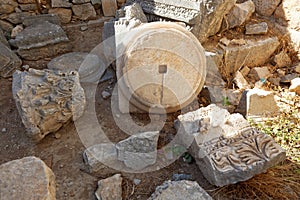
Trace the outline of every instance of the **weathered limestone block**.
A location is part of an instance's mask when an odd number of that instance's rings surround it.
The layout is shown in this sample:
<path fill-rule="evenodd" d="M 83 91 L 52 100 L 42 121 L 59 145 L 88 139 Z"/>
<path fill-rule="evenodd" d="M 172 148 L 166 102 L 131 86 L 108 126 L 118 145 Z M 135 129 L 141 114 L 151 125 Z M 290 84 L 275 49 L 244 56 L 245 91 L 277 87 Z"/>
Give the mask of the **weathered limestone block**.
<path fill-rule="evenodd" d="M 216 34 L 220 30 L 223 18 L 230 10 L 235 4 L 236 0 L 227 0 L 203 1 L 175 0 L 131 0 L 127 3 L 137 2 L 140 3 L 145 13 L 155 15 L 161 17 L 183 22 L 187 24 L 192 27 L 192 31 L 195 35 L 201 42 L 205 41 L 208 37 Z"/>
<path fill-rule="evenodd" d="M 6 46 L 10 48 L 10 47 L 6 38 L 4 35 L 3 31 L 0 27 L 0 42 Z"/>
<path fill-rule="evenodd" d="M 85 98 L 84 91 L 79 82 L 79 76 L 77 72 L 63 73 L 59 71 L 45 70 L 39 70 L 29 69 L 29 71 L 22 72 L 18 71 L 13 75 L 13 95 L 17 105 L 17 107 L 23 123 L 28 132 L 28 136 L 38 141 L 45 137 L 46 135 L 59 129 L 71 119 L 76 120 L 82 115 L 85 104 Z"/>
<path fill-rule="evenodd" d="M 114 16 L 116 15 L 117 7 L 117 1 L 115 0 L 101 0 L 102 6 L 102 8 L 104 16 Z"/>
<path fill-rule="evenodd" d="M 285 159 L 285 150 L 275 143 L 271 137 L 251 127 L 241 114 L 234 114 L 230 115 L 227 110 L 219 108 L 214 105 L 213 105 L 179 116 L 178 119 L 182 129 L 189 135 L 194 135 L 194 140 L 189 151 L 196 161 L 196 162 L 203 174 L 210 183 L 218 186 L 222 186 L 247 180 L 257 174 L 262 173 L 270 167 Z"/>
<path fill-rule="evenodd" d="M 247 24 L 246 27 L 246 35 L 250 35 L 265 34 L 268 32 L 268 26 L 266 22 L 261 22 L 263 23 L 253 24 Z"/>
<path fill-rule="evenodd" d="M 118 153 L 118 160 L 123 161 L 126 166 L 132 169 L 137 170 L 141 170 L 155 163 L 156 162 L 157 152 L 157 145 L 159 134 L 158 130 L 155 132 L 149 132 L 141 133 L 134 135 L 133 135 L 126 139 L 116 144 L 116 146 Z"/>
<path fill-rule="evenodd" d="M 37 4 L 35 3 L 31 4 L 19 4 L 20 9 L 23 11 L 35 11 L 39 8 L 37 8 Z"/>
<path fill-rule="evenodd" d="M 70 50 L 70 46 L 68 43 L 69 39 L 64 31 L 59 25 L 51 23 L 45 20 L 44 22 L 34 25 L 26 27 L 23 31 L 16 36 L 16 38 L 9 41 L 11 45 L 18 47 L 17 53 L 24 59 L 29 60 L 37 60 L 42 58 L 55 56 L 55 55 L 66 52 Z"/>
<path fill-rule="evenodd" d="M 273 74 L 269 71 L 268 67 L 264 66 L 265 67 L 255 67 L 250 70 L 249 77 L 255 79 L 253 80 L 258 81 L 260 80 L 269 78 Z"/>
<path fill-rule="evenodd" d="M 250 0 L 240 4 L 237 4 L 232 8 L 228 14 L 224 16 L 223 25 L 224 28 L 229 29 L 242 25 L 243 23 L 249 19 L 254 12 L 255 11 L 255 7 L 254 3 Z"/>
<path fill-rule="evenodd" d="M 34 26 L 38 24 L 41 24 L 46 21 L 52 24 L 58 25 L 62 25 L 60 24 L 60 20 L 58 16 L 58 15 L 50 13 L 48 14 L 36 15 L 25 17 L 23 20 L 23 25 L 26 27 L 30 26 Z"/>
<path fill-rule="evenodd" d="M 89 82 L 91 82 L 98 81 L 103 71 L 99 70 L 100 66 L 103 66 L 102 62 L 98 56 L 97 55 L 81 52 L 72 52 L 70 53 L 64 54 L 51 60 L 46 66 L 50 69 L 54 69 L 59 70 L 64 72 L 77 71 L 78 71 L 80 79 L 80 81 Z"/>
<path fill-rule="evenodd" d="M 155 191 L 148 200 L 181 200 L 185 199 L 190 200 L 212 200 L 212 198 L 204 189 L 199 186 L 199 184 L 195 181 L 181 180 L 183 181 L 167 181 L 162 184 L 162 185 L 157 187 Z"/>
<path fill-rule="evenodd" d="M 276 63 L 276 67 L 280 68 L 283 67 L 290 67 L 290 66 L 292 63 L 292 61 L 288 54 L 284 51 L 282 51 L 274 57 L 274 62 Z"/>
<path fill-rule="evenodd" d="M 75 16 L 76 16 L 80 19 L 83 20 L 92 19 L 96 17 L 96 12 L 94 8 L 91 3 L 86 3 L 84 4 L 74 5 L 72 6 L 72 10 Z"/>
<path fill-rule="evenodd" d="M 51 7 L 54 8 L 70 8 L 72 5 L 73 4 L 68 1 L 70 0 L 51 0 Z"/>
<path fill-rule="evenodd" d="M 6 14 L 14 12 L 15 9 L 18 5 L 19 4 L 15 1 L 17 0 L 1 0 L 0 9 L 0 14 Z"/>
<path fill-rule="evenodd" d="M 4 20 L 0 20 L 0 29 L 1 29 L 6 32 L 10 33 L 11 31 L 14 27 L 12 24 Z"/>
<path fill-rule="evenodd" d="M 253 1 L 255 5 L 255 9 L 258 14 L 265 16 L 271 16 L 281 1 L 282 0 L 251 0 Z"/>
<path fill-rule="evenodd" d="M 71 9 L 61 8 L 56 8 L 52 9 L 49 9 L 48 13 L 51 14 L 56 14 L 59 18 L 62 24 L 63 23 L 65 24 L 70 22 L 71 20 L 72 15 L 72 11 Z"/>
<path fill-rule="evenodd" d="M 121 174 L 115 174 L 114 176 L 98 181 L 98 188 L 95 194 L 98 200 L 122 200 L 122 180 Z"/>
<path fill-rule="evenodd" d="M 32 13 L 28 12 L 16 12 L 12 13 L 8 15 L 2 17 L 2 19 L 4 19 L 8 21 L 13 24 L 18 25 L 16 24 L 21 24 L 24 18 L 28 17 L 32 15 Z"/>
<path fill-rule="evenodd" d="M 31 156 L 33 157 L 26 157 L 18 160 L 14 160 L 0 165 L 0 178 L 1 176 L 0 185 L 0 199 L 7 199 L 12 200 L 27 199 L 56 200 L 56 189 L 55 176 L 51 170 L 43 161 L 38 158 Z"/>
<path fill-rule="evenodd" d="M 5 45 L 0 42 L 0 76 L 6 78 L 12 76 L 13 72 L 22 66 L 22 62 L 18 56 L 13 52 Z"/>
<path fill-rule="evenodd" d="M 253 67 L 261 65 L 267 62 L 270 57 L 275 51 L 279 45 L 280 43 L 277 37 L 272 37 L 274 38 L 269 38 L 256 41 L 246 40 L 244 45 L 237 45 L 221 46 L 224 52 L 224 66 L 225 64 L 224 70 L 227 75 L 234 74 L 240 67 L 244 66 Z"/>
<path fill-rule="evenodd" d="M 279 112 L 279 108 L 276 103 L 274 93 L 270 91 L 267 91 L 256 88 L 253 89 L 248 91 L 247 94 L 247 103 L 246 101 L 247 107 L 247 117 L 265 117 L 265 115 L 273 115 L 278 113 Z"/>
<path fill-rule="evenodd" d="M 93 172 L 102 171 L 100 170 L 104 168 L 104 165 L 108 165 L 109 164 L 114 165 L 112 164 L 116 163 L 118 155 L 117 152 L 115 145 L 107 143 L 103 143 L 101 144 L 94 145 L 90 147 L 89 147 L 85 150 L 83 154 L 83 158 L 85 163 L 88 167 L 90 172 Z"/>

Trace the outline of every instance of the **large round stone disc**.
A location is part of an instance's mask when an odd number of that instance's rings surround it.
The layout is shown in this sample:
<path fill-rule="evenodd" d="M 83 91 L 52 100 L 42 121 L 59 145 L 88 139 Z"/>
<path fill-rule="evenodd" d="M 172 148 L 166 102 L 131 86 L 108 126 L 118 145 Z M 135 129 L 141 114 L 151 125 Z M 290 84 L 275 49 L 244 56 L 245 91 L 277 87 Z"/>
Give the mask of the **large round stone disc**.
<path fill-rule="evenodd" d="M 140 26 L 128 39 L 129 39 L 125 53 L 122 59 L 122 70 L 119 70 L 124 79 L 124 85 L 127 87 L 121 87 L 122 92 L 132 94 L 131 101 L 134 105 L 143 110 L 148 111 L 150 107 L 152 112 L 161 113 L 166 111 L 171 112 L 176 111 L 190 103 L 198 94 L 202 88 L 204 83 L 206 71 L 206 63 L 203 48 L 194 35 L 181 26 L 175 23 L 165 22 L 156 22 Z"/>

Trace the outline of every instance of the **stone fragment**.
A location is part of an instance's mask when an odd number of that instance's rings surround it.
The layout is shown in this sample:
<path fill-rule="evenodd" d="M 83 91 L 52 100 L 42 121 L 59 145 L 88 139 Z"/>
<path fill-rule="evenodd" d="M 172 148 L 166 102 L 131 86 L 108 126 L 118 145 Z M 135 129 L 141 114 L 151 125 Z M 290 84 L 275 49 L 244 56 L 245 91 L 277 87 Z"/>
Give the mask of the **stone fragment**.
<path fill-rule="evenodd" d="M 230 44 L 235 45 L 243 45 L 247 44 L 246 40 L 242 39 L 232 39 L 230 42 Z"/>
<path fill-rule="evenodd" d="M 259 14 L 265 16 L 271 16 L 281 1 L 282 0 L 252 0 L 255 5 L 255 11 Z"/>
<path fill-rule="evenodd" d="M 246 101 L 247 107 L 247 117 L 263 117 L 268 116 L 279 113 L 279 108 L 276 103 L 274 93 L 270 91 L 267 91 L 256 88 L 253 89 L 248 91 L 247 94 L 247 103 Z"/>
<path fill-rule="evenodd" d="M 104 16 L 115 16 L 116 14 L 117 8 L 117 4 L 116 0 L 101 0 L 102 4 L 102 8 Z"/>
<path fill-rule="evenodd" d="M 8 162 L 0 165 L 0 175 L 1 179 L 0 184 L 0 195 L 1 199 L 17 200 L 18 199 L 39 199 L 56 200 L 56 189 L 55 176 L 51 170 L 43 161 L 38 158 L 32 156 L 30 157 L 25 157 L 21 159 Z"/>
<path fill-rule="evenodd" d="M 7 41 L 6 37 L 5 37 L 3 32 L 1 28 L 0 29 L 0 43 L 4 44 L 5 45 L 8 47 L 9 47 L 8 41 Z"/>
<path fill-rule="evenodd" d="M 222 59 L 218 53 L 219 52 L 214 53 L 210 52 L 205 52 L 206 60 L 206 65 L 207 65 L 206 69 L 207 71 L 205 81 L 205 85 L 208 86 L 217 86 L 222 88 L 226 88 L 225 87 L 226 84 L 221 75 L 218 66 L 222 66 Z"/>
<path fill-rule="evenodd" d="M 13 75 L 13 95 L 20 115 L 27 131 L 29 137 L 38 141 L 44 138 L 48 134 L 58 130 L 71 119 L 76 120 L 81 116 L 84 110 L 85 102 L 85 94 L 79 82 L 79 76 L 77 72 L 63 73 L 59 71 L 45 70 L 38 70 L 30 69 L 27 71 L 22 72 L 18 71 Z"/>
<path fill-rule="evenodd" d="M 38 60 L 42 58 L 55 56 L 55 55 L 66 52 L 70 50 L 70 46 L 68 43 L 69 39 L 64 31 L 59 25 L 53 24 L 45 20 L 44 22 L 34 25 L 26 27 L 23 31 L 18 34 L 15 39 L 12 39 L 9 41 L 11 45 L 18 47 L 17 53 L 24 59 L 29 60 Z"/>
<path fill-rule="evenodd" d="M 265 34 L 268 32 L 268 26 L 266 22 L 261 22 L 263 23 L 253 24 L 247 24 L 246 27 L 246 35 L 250 35 Z"/>
<path fill-rule="evenodd" d="M 272 74 L 270 72 L 268 68 L 269 67 L 264 66 L 266 67 L 256 67 L 252 69 L 251 70 L 249 76 L 250 77 L 254 79 L 255 81 L 259 81 L 260 80 L 269 78 Z"/>
<path fill-rule="evenodd" d="M 116 147 L 115 146 L 115 145 L 107 143 L 104 143 L 95 145 L 89 147 L 84 151 L 83 156 L 83 157 L 85 164 L 89 167 L 89 171 L 91 172 L 95 172 L 100 171 L 100 170 L 105 167 L 102 165 L 106 165 L 115 163 L 117 160 L 117 156 L 118 156 Z"/>
<path fill-rule="evenodd" d="M 101 5 L 102 1 L 101 3 L 101 0 L 91 0 L 92 5 Z"/>
<path fill-rule="evenodd" d="M 291 85 L 289 89 L 290 92 L 296 92 L 299 96 L 300 94 L 300 78 L 296 78 L 291 81 Z"/>
<path fill-rule="evenodd" d="M 16 0 L 1 0 L 0 9 L 0 15 L 2 14 L 6 14 L 14 12 L 15 8 L 18 6 L 18 2 L 17 4 Z"/>
<path fill-rule="evenodd" d="M 46 21 L 52 24 L 59 25 L 60 25 L 60 21 L 59 17 L 55 14 L 52 14 L 48 13 L 50 14 L 46 14 L 31 16 L 25 17 L 23 20 L 23 25 L 26 27 L 34 25 L 40 24 Z"/>
<path fill-rule="evenodd" d="M 18 3 L 23 4 L 31 4 L 35 3 L 35 0 L 18 0 Z"/>
<path fill-rule="evenodd" d="M 6 32 L 10 33 L 12 30 L 14 26 L 10 23 L 4 20 L 0 20 L 0 29 L 1 29 Z"/>
<path fill-rule="evenodd" d="M 93 82 L 98 81 L 102 73 L 100 69 L 99 71 L 100 66 L 102 66 L 102 62 L 98 56 L 93 54 L 90 54 L 82 52 L 72 52 L 70 53 L 64 54 L 51 60 L 46 66 L 50 69 L 56 69 L 64 72 L 77 71 L 78 71 L 80 77 L 80 81 L 87 82 Z"/>
<path fill-rule="evenodd" d="M 106 91 L 103 91 L 101 94 L 102 98 L 105 100 L 109 98 L 110 96 L 111 98 L 111 93 Z"/>
<path fill-rule="evenodd" d="M 18 34 L 24 30 L 22 25 L 16 25 L 18 26 L 14 27 L 11 33 L 11 38 L 15 38 Z"/>
<path fill-rule="evenodd" d="M 272 83 L 274 85 L 279 86 L 280 84 L 280 80 L 282 80 L 278 77 L 274 78 L 275 77 L 272 77 L 268 78 L 268 81 Z"/>
<path fill-rule="evenodd" d="M 91 2 L 91 0 L 72 0 L 72 3 L 75 4 L 82 4 Z"/>
<path fill-rule="evenodd" d="M 237 46 L 227 46 L 229 47 L 222 46 L 221 48 L 223 49 L 224 53 L 224 63 L 225 67 L 224 70 L 228 74 L 235 74 L 235 73 L 240 67 L 245 66 L 252 67 L 259 66 L 267 62 L 270 57 L 275 51 L 279 45 L 280 44 L 277 37 L 272 37 L 274 38 L 269 38 L 255 41 L 247 40 L 245 45 Z"/>
<path fill-rule="evenodd" d="M 172 181 L 177 181 L 188 180 L 192 180 L 193 179 L 192 175 L 188 174 L 173 174 L 172 177 Z"/>
<path fill-rule="evenodd" d="M 289 56 L 285 51 L 281 51 L 280 53 L 275 56 L 274 61 L 276 63 L 276 67 L 280 68 L 283 67 L 289 67 L 292 63 L 292 62 Z"/>
<path fill-rule="evenodd" d="M 22 63 L 22 62 L 19 57 L 6 46 L 4 45 L 0 42 L 0 76 L 6 78 L 11 77 L 15 70 L 16 70 L 21 67 Z"/>
<path fill-rule="evenodd" d="M 98 200 L 122 200 L 122 179 L 121 174 L 115 174 L 114 176 L 98 181 L 98 188 L 95 194 Z"/>
<path fill-rule="evenodd" d="M 34 11 L 38 10 L 37 4 L 35 3 L 33 4 L 19 4 L 20 9 L 23 11 Z"/>
<path fill-rule="evenodd" d="M 183 181 L 167 181 L 162 184 L 162 185 L 157 187 L 155 191 L 148 200 L 181 200 L 185 199 L 190 200 L 212 200 L 212 198 L 204 189 L 199 186 L 199 184 L 195 181 L 181 180 Z"/>
<path fill-rule="evenodd" d="M 65 24 L 70 22 L 71 20 L 72 15 L 72 11 L 71 9 L 61 8 L 55 8 L 53 9 L 49 9 L 48 13 L 51 14 L 55 14 L 59 17 L 60 21 L 60 22 Z"/>
<path fill-rule="evenodd" d="M 72 8 L 74 15 L 78 17 L 79 19 L 83 20 L 92 19 L 96 17 L 96 12 L 94 8 L 91 3 L 84 3 L 86 4 L 74 5 L 73 4 Z"/>
<path fill-rule="evenodd" d="M 229 114 L 227 110 L 218 107 L 214 105 L 210 105 L 207 107 L 201 108 L 193 112 L 187 113 L 178 117 L 181 129 L 180 130 L 185 131 L 186 135 L 194 135 L 194 140 L 189 151 L 196 161 L 199 168 L 207 180 L 212 184 L 218 186 L 222 186 L 247 180 L 255 175 L 263 172 L 270 167 L 285 159 L 285 151 L 269 136 L 251 127 L 247 120 L 245 120 L 241 114 Z"/>
<path fill-rule="evenodd" d="M 72 5 L 73 4 L 68 1 L 70 0 L 51 0 L 51 7 L 54 8 L 70 8 Z"/>
<path fill-rule="evenodd" d="M 228 46 L 229 45 L 231 41 L 230 40 L 226 38 L 222 38 L 221 40 L 220 38 L 220 42 L 226 46 Z"/>
<path fill-rule="evenodd" d="M 157 152 L 157 143 L 159 135 L 158 131 L 154 132 L 150 132 L 140 133 L 139 134 L 133 135 L 126 139 L 116 144 L 116 146 L 118 153 L 118 160 L 123 161 L 126 166 L 132 169 L 137 170 L 141 170 L 155 163 L 156 162 Z"/>
<path fill-rule="evenodd" d="M 234 81 L 238 88 L 243 89 L 249 89 L 250 87 L 249 83 L 248 82 L 244 77 L 241 72 L 237 71 L 235 76 Z"/>
<path fill-rule="evenodd" d="M 235 90 L 231 89 L 221 88 L 217 86 L 213 86 L 213 87 L 208 86 L 207 89 L 208 87 L 211 102 L 218 105 L 219 106 L 232 110 L 234 107 L 234 106 L 238 105 L 242 94 L 242 90 Z"/>
<path fill-rule="evenodd" d="M 15 12 L 13 13 L 12 13 L 3 18 L 4 19 L 8 21 L 13 24 L 18 25 L 16 24 L 21 24 L 24 18 L 28 17 L 32 15 L 32 13 L 28 12 L 18 12 L 20 13 Z"/>
<path fill-rule="evenodd" d="M 250 0 L 247 1 L 243 3 L 237 4 L 235 4 L 235 5 L 230 11 L 227 15 L 224 16 L 223 25 L 226 29 L 230 29 L 241 25 L 246 21 L 249 20 L 249 19 L 254 12 L 255 11 L 255 7 L 254 3 Z"/>
<path fill-rule="evenodd" d="M 245 66 L 240 70 L 240 71 L 245 78 L 249 73 L 251 70 L 249 67 Z"/>
<path fill-rule="evenodd" d="M 291 83 L 292 80 L 298 77 L 298 75 L 296 74 L 288 74 L 286 75 L 282 77 L 281 76 L 280 82 L 283 83 Z"/>

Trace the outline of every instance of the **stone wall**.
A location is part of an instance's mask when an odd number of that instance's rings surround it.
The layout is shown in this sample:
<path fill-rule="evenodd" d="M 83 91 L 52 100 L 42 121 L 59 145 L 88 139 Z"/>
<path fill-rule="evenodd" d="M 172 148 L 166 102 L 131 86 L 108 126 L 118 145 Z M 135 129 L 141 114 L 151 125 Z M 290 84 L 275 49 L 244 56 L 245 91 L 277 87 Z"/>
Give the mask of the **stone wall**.
<path fill-rule="evenodd" d="M 10 33 L 15 26 L 21 24 L 24 18 L 33 15 L 45 14 L 50 13 L 57 14 L 60 19 L 62 24 L 69 23 L 72 21 L 81 20 L 88 20 L 97 18 L 97 16 L 110 16 L 115 15 L 114 9 L 112 9 L 112 12 L 106 12 L 105 10 L 111 9 L 113 4 L 120 7 L 126 2 L 123 0 L 111 0 L 107 1 L 95 0 L 1 0 L 0 11 L 0 28 L 3 29 L 6 34 Z"/>

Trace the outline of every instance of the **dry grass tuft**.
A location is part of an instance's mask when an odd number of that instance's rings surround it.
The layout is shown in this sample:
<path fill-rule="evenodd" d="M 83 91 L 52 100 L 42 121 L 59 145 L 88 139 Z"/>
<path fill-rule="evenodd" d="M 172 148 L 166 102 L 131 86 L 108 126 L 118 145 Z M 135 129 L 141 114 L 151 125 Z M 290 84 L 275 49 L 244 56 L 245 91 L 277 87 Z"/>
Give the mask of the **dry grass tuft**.
<path fill-rule="evenodd" d="M 210 192 L 214 199 L 219 200 L 224 200 L 228 199 L 233 200 L 271 200 L 300 200 L 300 165 L 291 162 L 287 160 L 281 165 L 274 167 L 270 169 L 265 173 L 257 175 L 248 181 L 242 182 L 232 185 L 222 187 Z"/>

